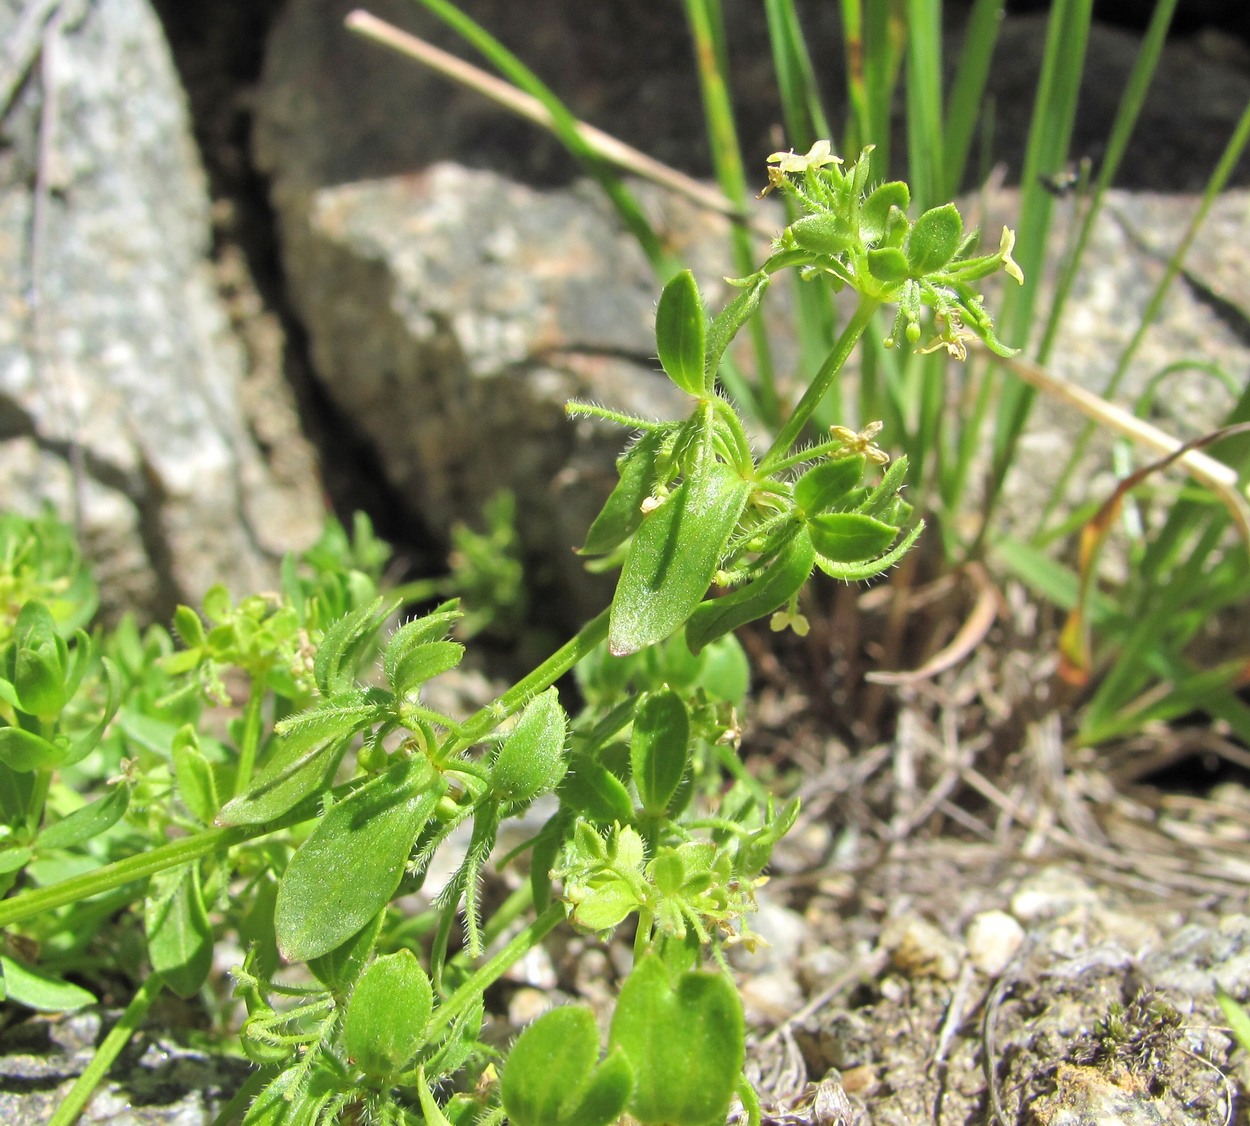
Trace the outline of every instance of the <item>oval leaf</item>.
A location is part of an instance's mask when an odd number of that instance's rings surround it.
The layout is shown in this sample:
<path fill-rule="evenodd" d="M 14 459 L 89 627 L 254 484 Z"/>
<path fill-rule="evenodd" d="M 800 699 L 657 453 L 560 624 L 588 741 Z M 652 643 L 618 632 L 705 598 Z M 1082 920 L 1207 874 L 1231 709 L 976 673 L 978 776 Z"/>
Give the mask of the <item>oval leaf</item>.
<path fill-rule="evenodd" d="M 631 544 L 611 607 L 609 627 L 610 652 L 620 657 L 665 639 L 681 627 L 705 594 L 752 489 L 750 484 L 727 465 L 709 459 L 695 468 L 669 498 L 645 519 Z"/>
<path fill-rule="evenodd" d="M 568 728 L 567 716 L 558 701 L 557 690 L 553 687 L 542 693 L 526 706 L 498 752 L 492 768 L 491 783 L 496 792 L 509 801 L 524 802 L 554 790 L 564 775 L 567 765 L 565 750 Z"/>
<path fill-rule="evenodd" d="M 379 957 L 363 971 L 353 990 L 344 1015 L 343 1042 L 349 1059 L 370 1078 L 390 1079 L 396 1075 L 424 1044 L 433 1004 L 432 984 L 411 950 L 402 949 L 394 953 Z"/>
<path fill-rule="evenodd" d="M 560 788 L 560 797 L 563 804 L 574 812 L 598 825 L 606 827 L 616 823 L 628 823 L 633 817 L 633 806 L 625 785 L 603 765 L 587 754 L 580 754 L 574 758 Z"/>
<path fill-rule="evenodd" d="M 827 511 L 849 494 L 861 481 L 866 460 L 863 454 L 852 454 L 821 463 L 804 473 L 794 485 L 794 495 L 795 503 L 802 513 L 808 516 L 814 516 Z"/>
<path fill-rule="evenodd" d="M 922 277 L 940 269 L 948 264 L 958 249 L 963 236 L 962 219 L 954 203 L 925 211 L 915 222 L 908 238 L 907 247 L 907 257 L 913 276 Z"/>
<path fill-rule="evenodd" d="M 197 993 L 206 980 L 212 965 L 213 937 L 201 891 L 198 863 L 191 863 L 154 875 L 151 880 L 145 906 L 145 926 L 149 956 L 153 969 L 171 991 L 184 999 Z"/>
<path fill-rule="evenodd" d="M 705 393 L 706 314 L 693 274 L 688 270 L 683 270 L 672 278 L 664 288 L 658 306 L 656 320 L 656 336 L 659 359 L 664 370 L 678 387 L 692 395 L 701 396 Z"/>
<path fill-rule="evenodd" d="M 806 530 L 800 530 L 781 550 L 762 575 L 741 588 L 726 595 L 703 602 L 692 614 L 686 629 L 687 645 L 697 653 L 711 641 L 780 608 L 803 587 L 813 569 L 816 554 L 811 537 Z"/>
<path fill-rule="evenodd" d="M 901 282 L 908 277 L 910 268 L 908 259 L 901 250 L 889 247 L 868 250 L 866 257 L 868 267 L 872 277 L 883 283 L 894 284 Z"/>
<path fill-rule="evenodd" d="M 905 213 L 910 205 L 910 194 L 908 185 L 904 182 L 896 181 L 881 184 L 871 192 L 862 206 L 860 214 L 860 234 L 865 243 L 872 244 L 880 242 L 884 237 L 890 225 L 891 209 Z"/>
<path fill-rule="evenodd" d="M 675 692 L 668 688 L 646 695 L 636 710 L 630 742 L 630 752 L 633 777 L 644 812 L 652 818 L 662 815 L 685 773 L 688 764 L 690 737 L 689 715 L 685 703 Z"/>
<path fill-rule="evenodd" d="M 742 1004 L 734 986 L 725 975 L 694 972 L 683 974 L 675 989 L 663 964 L 656 955 L 644 955 L 623 985 L 611 1025 L 610 1044 L 621 1048 L 634 1074 L 635 1086 L 626 1108 L 640 1123 L 673 1126 L 701 1126 L 724 1121 L 746 1055 Z"/>
<path fill-rule="evenodd" d="M 394 896 L 417 835 L 429 819 L 445 787 L 425 759 L 405 758 L 334 806 L 327 813 L 291 859 L 280 884 L 275 909 L 275 927 L 280 951 L 289 961 L 307 960 L 328 952 L 350 938 L 376 915 Z"/>
<path fill-rule="evenodd" d="M 812 518 L 809 523 L 811 537 L 817 553 L 826 559 L 835 562 L 855 562 L 874 558 L 886 551 L 893 542 L 898 533 L 898 528 L 861 513 L 831 513 Z"/>
<path fill-rule="evenodd" d="M 512 1048 L 500 1079 L 500 1093 L 510 1121 L 517 1126 L 607 1126 L 622 1114 L 632 1083 L 632 1075 L 622 1053 L 616 1052 L 595 1069 L 599 1051 L 599 1034 L 593 1012 L 586 1006 L 564 1006 L 543 1014 L 524 1030 Z"/>
<path fill-rule="evenodd" d="M 817 254 L 837 256 L 852 250 L 856 239 L 841 217 L 827 212 L 823 212 L 802 218 L 791 224 L 789 230 L 800 248 Z"/>

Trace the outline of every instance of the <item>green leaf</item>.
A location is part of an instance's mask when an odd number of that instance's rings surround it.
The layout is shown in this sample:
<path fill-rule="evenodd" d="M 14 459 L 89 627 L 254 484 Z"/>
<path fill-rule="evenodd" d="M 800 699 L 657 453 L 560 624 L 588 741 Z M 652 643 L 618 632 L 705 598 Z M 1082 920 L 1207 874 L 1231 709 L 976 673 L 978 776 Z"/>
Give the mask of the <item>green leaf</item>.
<path fill-rule="evenodd" d="M 188 649 L 195 649 L 204 645 L 206 639 L 202 621 L 198 614 L 191 607 L 179 604 L 176 608 L 173 617 L 173 629 Z"/>
<path fill-rule="evenodd" d="M 847 582 L 859 582 L 879 575 L 895 565 L 913 545 L 924 529 L 924 522 L 920 521 L 890 550 L 884 554 L 870 560 L 850 563 L 840 563 L 834 562 L 818 554 L 816 560 L 817 567 L 832 578 Z"/>
<path fill-rule="evenodd" d="M 827 511 L 848 495 L 861 481 L 865 465 L 865 457 L 861 454 L 853 454 L 822 462 L 803 474 L 794 485 L 794 498 L 796 506 L 804 515 L 814 516 Z"/>
<path fill-rule="evenodd" d="M 383 672 L 395 695 L 402 697 L 419 688 L 422 683 L 458 664 L 464 652 L 463 646 L 446 640 L 447 632 L 461 616 L 454 600 L 444 604 L 431 613 L 404 624 L 389 638 L 383 658 Z"/>
<path fill-rule="evenodd" d="M 284 741 L 271 755 L 245 792 L 225 804 L 216 815 L 215 823 L 220 826 L 260 824 L 285 814 L 301 801 L 326 788 L 352 737 L 378 719 L 381 713 L 377 704 L 361 702 L 361 693 L 350 693 L 339 703 L 330 703 L 319 709 L 291 717 L 278 725 Z"/>
<path fill-rule="evenodd" d="M 690 727 L 689 716 L 685 703 L 677 693 L 667 688 L 646 695 L 636 710 L 630 742 L 632 775 L 645 815 L 652 817 L 662 816 L 688 767 L 690 744 Z"/>
<path fill-rule="evenodd" d="M 324 1121 L 323 1111 L 341 1091 L 345 1077 L 329 1067 L 323 1052 L 312 1066 L 311 1075 L 305 1067 L 291 1067 L 280 1072 L 252 1101 L 240 1126 L 315 1126 Z M 252 1078 L 257 1079 L 264 1075 L 263 1071 Z"/>
<path fill-rule="evenodd" d="M 69 661 L 67 643 L 58 633 L 50 611 L 42 602 L 30 601 L 22 607 L 14 627 L 15 655 L 11 680 L 23 711 L 48 721 L 57 717 L 69 698 L 66 683 Z"/>
<path fill-rule="evenodd" d="M 368 604 L 357 608 L 335 622 L 327 630 L 318 648 L 314 661 L 314 679 L 323 695 L 333 697 L 349 691 L 353 688 L 358 667 L 374 647 L 377 633 L 393 606 L 379 598 Z"/>
<path fill-rule="evenodd" d="M 578 754 L 571 759 L 569 769 L 560 786 L 560 799 L 565 806 L 598 825 L 607 827 L 617 822 L 628 823 L 633 815 L 633 806 L 626 787 L 614 774 L 588 754 Z"/>
<path fill-rule="evenodd" d="M 596 1067 L 599 1051 L 599 1034 L 594 1015 L 587 1006 L 563 1006 L 543 1014 L 521 1033 L 509 1054 L 500 1079 L 500 1093 L 510 1121 L 516 1126 L 605 1126 L 616 1121 L 624 1109 L 633 1082 L 628 1063 L 621 1052 L 614 1052 Z"/>
<path fill-rule="evenodd" d="M 880 184 L 864 201 L 860 214 L 860 235 L 866 244 L 880 243 L 891 226 L 892 209 L 899 213 L 905 213 L 910 205 L 910 190 L 906 183 L 898 181 Z"/>
<path fill-rule="evenodd" d="M 130 786 L 122 781 L 103 796 L 75 811 L 41 831 L 37 840 L 39 850 L 69 848 L 93 839 L 105 833 L 120 820 L 128 806 L 130 795 Z"/>
<path fill-rule="evenodd" d="M 389 902 L 399 885 L 416 837 L 429 819 L 446 786 L 425 759 L 408 756 L 334 806 L 325 815 L 291 859 L 281 881 L 275 909 L 275 923 L 279 949 L 288 961 L 305 961 L 334 949 L 355 934 Z"/>
<path fill-rule="evenodd" d="M 197 993 L 207 978 L 212 966 L 213 938 L 200 886 L 198 862 L 192 862 L 151 876 L 145 907 L 145 927 L 149 957 L 153 968 L 171 991 L 184 999 Z"/>
<path fill-rule="evenodd" d="M 357 979 L 364 965 L 372 953 L 386 917 L 385 908 L 347 941 L 330 951 L 308 961 L 309 970 L 333 992 L 344 993 Z"/>
<path fill-rule="evenodd" d="M 67 749 L 24 729 L 13 727 L 2 727 L 0 731 L 0 762 L 18 772 L 27 772 L 59 764 L 67 754 Z"/>
<path fill-rule="evenodd" d="M 393 692 L 400 697 L 411 695 L 427 682 L 457 666 L 463 657 L 466 648 L 461 644 L 451 641 L 435 641 L 410 648 L 396 664 L 388 678 Z"/>
<path fill-rule="evenodd" d="M 750 495 L 752 485 L 726 465 L 707 458 L 691 470 L 673 494 L 645 519 L 630 545 L 610 611 L 609 648 L 615 656 L 627 655 L 666 638 L 682 626 L 705 594 Z"/>
<path fill-rule="evenodd" d="M 809 522 L 811 538 L 817 553 L 826 559 L 835 562 L 855 562 L 875 558 L 888 549 L 898 534 L 898 528 L 861 513 L 830 513 L 814 517 Z"/>
<path fill-rule="evenodd" d="M 843 217 L 829 213 L 819 213 L 799 219 L 788 228 L 798 246 L 812 253 L 836 257 L 852 250 L 856 243 L 856 235 L 850 231 Z"/>
<path fill-rule="evenodd" d="M 955 204 L 947 204 L 924 212 L 913 225 L 907 243 L 907 259 L 913 277 L 921 277 L 939 270 L 950 262 L 958 248 L 963 237 L 962 219 Z"/>
<path fill-rule="evenodd" d="M 687 269 L 675 275 L 664 288 L 658 306 L 656 320 L 656 341 L 661 366 L 677 386 L 691 395 L 700 396 L 706 394 L 705 379 L 706 314 L 693 274 Z"/>
<path fill-rule="evenodd" d="M 651 953 L 640 958 L 621 990 L 610 1031 L 609 1044 L 621 1048 L 633 1071 L 635 1086 L 626 1108 L 643 1126 L 701 1126 L 724 1121 L 745 1057 L 744 1015 L 738 993 L 725 974 L 693 972 L 682 974 L 675 988 L 661 960 Z"/>
<path fill-rule="evenodd" d="M 708 331 L 704 378 L 706 389 L 711 390 L 715 384 L 715 378 L 725 352 L 741 327 L 758 307 L 771 279 L 767 272 L 761 271 L 745 280 L 747 287 L 713 319 Z"/>
<path fill-rule="evenodd" d="M 424 1044 L 433 1006 L 432 984 L 411 950 L 403 949 L 377 958 L 362 973 L 349 999 L 343 1021 L 343 1041 L 349 1060 L 369 1077 L 385 1081 L 393 1079 Z"/>
<path fill-rule="evenodd" d="M 804 585 L 813 570 L 816 552 L 809 531 L 800 529 L 784 546 L 762 574 L 739 589 L 700 604 L 691 616 L 686 628 L 686 642 L 697 653 L 710 642 L 748 623 L 775 611 L 787 603 Z"/>
<path fill-rule="evenodd" d="M 4 955 L 0 955 L 0 971 L 2 971 L 5 999 L 37 1011 L 54 1012 L 68 1012 L 97 1002 L 96 996 L 78 986 L 47 975 Z"/>
<path fill-rule="evenodd" d="M 612 930 L 642 905 L 637 891 L 631 883 L 623 879 L 612 879 L 589 891 L 575 904 L 572 916 L 574 924 L 584 929 L 597 933 Z"/>
<path fill-rule="evenodd" d="M 494 761 L 491 772 L 491 784 L 494 790 L 507 801 L 524 802 L 555 790 L 568 767 L 565 753 L 568 731 L 568 719 L 558 700 L 557 690 L 553 687 L 545 691 L 525 706 L 517 722 L 505 739 Z"/>
<path fill-rule="evenodd" d="M 194 727 L 188 724 L 179 730 L 172 747 L 172 754 L 175 781 L 179 798 L 190 813 L 203 824 L 210 825 L 220 809 L 220 802 L 214 769 L 199 748 L 198 737 Z"/>
<path fill-rule="evenodd" d="M 867 264 L 872 277 L 881 282 L 889 284 L 896 284 L 905 280 L 909 275 L 910 265 L 906 256 L 901 250 L 889 247 L 868 250 L 866 256 Z"/>
<path fill-rule="evenodd" d="M 656 483 L 656 461 L 665 443 L 672 434 L 672 427 L 646 431 L 618 461 L 619 479 L 601 510 L 589 529 L 585 543 L 579 550 L 579 554 L 588 555 L 606 554 L 624 543 L 637 529 L 644 519 L 643 504 L 651 495 Z"/>

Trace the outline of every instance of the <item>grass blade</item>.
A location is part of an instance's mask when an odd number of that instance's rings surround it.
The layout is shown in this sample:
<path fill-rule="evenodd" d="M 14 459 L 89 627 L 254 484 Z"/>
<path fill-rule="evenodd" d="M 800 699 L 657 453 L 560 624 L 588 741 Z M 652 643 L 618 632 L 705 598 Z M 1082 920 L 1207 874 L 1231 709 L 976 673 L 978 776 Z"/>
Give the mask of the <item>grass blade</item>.
<path fill-rule="evenodd" d="M 718 182 L 723 193 L 745 213 L 747 207 L 748 192 L 729 90 L 728 65 L 720 0 L 685 0 L 687 18 L 693 39 L 709 140 Z M 748 325 L 756 363 L 755 402 L 763 422 L 774 430 L 780 423 L 780 408 L 776 391 L 770 345 L 766 330 L 758 317 L 753 317 Z M 734 267 L 740 277 L 754 272 L 755 252 L 749 231 L 736 225 L 731 232 Z"/>
<path fill-rule="evenodd" d="M 638 203 L 617 174 L 581 136 L 577 120 L 560 99 L 523 63 L 483 27 L 461 12 L 446 0 L 417 0 L 421 4 L 474 47 L 517 87 L 539 101 L 550 115 L 555 133 L 570 152 L 599 184 L 611 200 L 622 220 L 637 240 L 657 273 L 666 279 L 678 266 L 669 260 L 656 233 Z"/>
<path fill-rule="evenodd" d="M 975 0 L 965 29 L 963 50 L 946 108 L 945 133 L 945 178 L 940 190 L 941 201 L 955 196 L 964 184 L 972 142 L 982 115 L 985 90 L 998 33 L 1004 13 L 1004 0 Z"/>

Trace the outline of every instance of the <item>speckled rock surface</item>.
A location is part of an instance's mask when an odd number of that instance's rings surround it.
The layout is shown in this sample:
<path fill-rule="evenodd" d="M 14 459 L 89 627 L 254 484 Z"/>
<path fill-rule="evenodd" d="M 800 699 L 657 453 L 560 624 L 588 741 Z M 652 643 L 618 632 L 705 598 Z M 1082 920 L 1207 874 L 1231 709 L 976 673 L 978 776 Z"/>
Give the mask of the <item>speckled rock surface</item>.
<path fill-rule="evenodd" d="M 0 487 L 6 503 L 29 508 L 47 500 L 69 516 L 78 497 L 85 548 L 95 564 L 107 608 L 130 607 L 160 618 L 223 578 L 241 590 L 266 584 L 282 551 L 309 541 L 319 521 L 316 475 L 309 455 L 291 448 L 295 471 L 282 478 L 269 467 L 240 402 L 245 371 L 208 268 L 209 199 L 189 130 L 185 105 L 158 22 L 144 0 L 101 0 L 67 7 L 59 30 L 45 31 L 43 51 L 5 116 L 0 173 Z M 289 394 L 278 386 L 253 390 L 269 412 L 293 412 Z M 6 39 L 25 5 L 15 0 L 0 2 L 0 39 Z"/>

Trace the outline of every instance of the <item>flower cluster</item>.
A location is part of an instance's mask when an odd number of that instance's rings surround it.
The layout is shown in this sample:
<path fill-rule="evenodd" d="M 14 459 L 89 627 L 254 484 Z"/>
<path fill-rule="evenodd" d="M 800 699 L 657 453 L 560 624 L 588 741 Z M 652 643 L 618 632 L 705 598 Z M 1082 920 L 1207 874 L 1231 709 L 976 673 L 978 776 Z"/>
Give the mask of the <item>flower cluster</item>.
<path fill-rule="evenodd" d="M 931 308 L 937 336 L 918 350 L 926 352 L 944 348 L 955 358 L 966 359 L 966 342 L 978 338 L 999 355 L 1015 354 L 995 337 L 991 320 L 973 283 L 1000 270 L 1023 285 L 1023 272 L 1012 257 L 1015 235 L 1005 226 L 996 253 L 975 255 L 979 233 L 966 230 L 955 204 L 932 208 L 913 221 L 907 217 L 911 191 L 905 183 L 893 180 L 868 189 L 870 145 L 850 167 L 832 153 L 829 141 L 817 141 L 805 155 L 782 151 L 769 157 L 767 192 L 776 188 L 793 198 L 805 213 L 783 231 L 775 246 L 773 266 L 798 265 L 805 277 L 825 276 L 839 289 L 849 286 L 872 301 L 897 304 L 898 312 L 886 345 L 920 344 L 923 306 Z"/>

